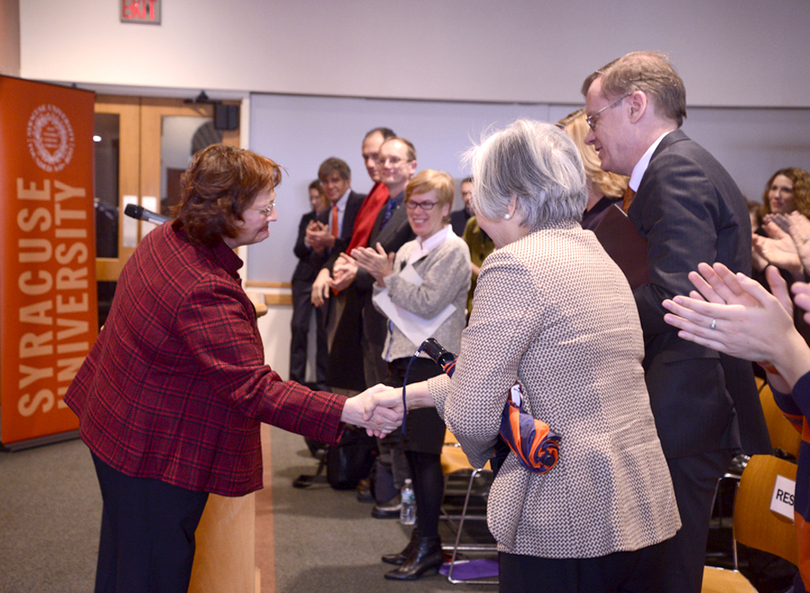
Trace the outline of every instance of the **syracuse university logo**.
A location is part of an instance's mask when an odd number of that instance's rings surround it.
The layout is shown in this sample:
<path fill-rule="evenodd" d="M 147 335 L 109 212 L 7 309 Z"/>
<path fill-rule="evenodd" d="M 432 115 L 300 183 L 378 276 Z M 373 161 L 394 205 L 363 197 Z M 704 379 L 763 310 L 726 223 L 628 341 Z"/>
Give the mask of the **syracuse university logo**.
<path fill-rule="evenodd" d="M 38 166 L 43 170 L 51 173 L 61 171 L 71 160 L 74 152 L 75 144 L 74 131 L 67 116 L 60 108 L 52 104 L 43 104 L 34 109 L 28 121 L 27 128 L 27 142 L 30 154 Z"/>

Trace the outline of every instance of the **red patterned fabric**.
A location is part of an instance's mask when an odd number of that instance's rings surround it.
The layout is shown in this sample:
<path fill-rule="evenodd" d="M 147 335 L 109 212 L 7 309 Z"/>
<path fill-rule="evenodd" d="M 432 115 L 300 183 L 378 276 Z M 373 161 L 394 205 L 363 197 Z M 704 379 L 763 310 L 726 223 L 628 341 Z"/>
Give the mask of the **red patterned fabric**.
<path fill-rule="evenodd" d="M 379 182 L 377 182 L 366 197 L 359 211 L 354 224 L 353 231 L 350 243 L 346 251 L 350 255 L 353 248 L 367 246 L 370 235 L 377 216 L 382 206 L 387 202 L 389 195 L 387 186 Z"/>
<path fill-rule="evenodd" d="M 264 353 L 253 306 L 242 289 L 237 272 L 243 262 L 222 242 L 213 249 L 189 243 L 183 231 L 166 224 L 148 234 L 123 269 L 106 325 L 65 396 L 65 401 L 79 417 L 81 436 L 93 452 L 108 465 L 132 477 L 155 478 L 183 488 L 237 497 L 263 487 L 259 429 L 261 421 L 325 442 L 337 443 L 344 427 L 339 421 L 345 398 L 325 392 L 314 392 L 294 382 L 282 382 L 278 374 L 263 363 Z"/>

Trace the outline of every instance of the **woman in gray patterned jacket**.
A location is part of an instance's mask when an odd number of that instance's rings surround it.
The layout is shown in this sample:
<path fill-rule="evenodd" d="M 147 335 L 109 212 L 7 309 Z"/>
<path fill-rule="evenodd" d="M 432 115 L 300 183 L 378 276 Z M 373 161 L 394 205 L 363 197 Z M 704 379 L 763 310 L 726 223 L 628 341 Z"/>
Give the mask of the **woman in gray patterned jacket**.
<path fill-rule="evenodd" d="M 381 247 L 353 249 L 352 257 L 375 277 L 374 305 L 390 320 L 383 356 L 390 367 L 384 384 L 401 387 L 413 353 L 426 338 L 432 337 L 456 352 L 460 347 L 461 333 L 466 323 L 466 296 L 471 282 L 469 250 L 466 243 L 454 233 L 449 223 L 449 215 L 454 199 L 454 179 L 444 171 L 424 170 L 412 178 L 404 190 L 409 223 L 417 238 L 403 245 L 392 261 Z M 434 408 L 425 408 L 411 412 L 407 418 L 404 448 L 414 486 L 417 514 L 416 525 L 409 544 L 402 552 L 383 556 L 382 561 L 400 566 L 384 576 L 388 579 L 413 580 L 427 573 L 435 574 L 443 560 L 438 524 L 443 493 L 443 476 L 440 456 L 445 437 L 446 427 Z M 408 381 L 421 381 L 440 373 L 440 368 L 427 357 L 419 357 L 414 360 L 408 373 Z"/>
<path fill-rule="evenodd" d="M 440 376 L 407 387 L 408 407 L 434 406 L 458 439 L 473 466 L 483 467 L 498 437 L 502 411 L 512 385 L 519 380 L 523 388 L 525 410 L 561 436 L 558 464 L 546 474 L 530 473 L 510 452 L 493 483 L 488 504 L 488 525 L 499 545 L 500 591 L 555 591 L 595 593 L 656 591 L 666 562 L 658 544 L 674 535 L 681 525 L 667 466 L 656 431 L 642 369 L 644 349 L 639 318 L 631 289 L 621 272 L 592 234 L 579 225 L 586 198 L 584 172 L 575 146 L 562 130 L 545 123 L 517 121 L 470 150 L 474 180 L 473 204 L 480 224 L 499 248 L 482 264 L 469 325 L 464 331 L 454 377 Z M 375 395 L 379 405 L 402 406 L 400 389 Z"/>

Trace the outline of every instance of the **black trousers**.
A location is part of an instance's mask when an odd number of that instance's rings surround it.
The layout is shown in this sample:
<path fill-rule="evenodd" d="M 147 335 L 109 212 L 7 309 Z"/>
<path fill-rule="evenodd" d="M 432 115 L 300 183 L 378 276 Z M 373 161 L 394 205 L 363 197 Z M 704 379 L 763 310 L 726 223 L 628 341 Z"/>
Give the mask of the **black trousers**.
<path fill-rule="evenodd" d="M 499 553 L 499 593 L 533 593 L 537 591 L 552 591 L 556 593 L 658 593 L 663 590 L 661 579 L 665 564 L 669 559 L 666 555 L 663 543 L 629 552 L 618 552 L 601 557 L 580 559 L 555 559 Z"/>
<path fill-rule="evenodd" d="M 196 492 L 168 484 L 159 480 L 130 477 L 112 468 L 93 455 L 94 462 L 103 500 L 102 521 L 95 589 L 95 593 L 187 593 L 195 552 L 195 533 L 209 494 Z"/>
<path fill-rule="evenodd" d="M 665 543 L 669 560 L 663 578 L 665 593 L 700 593 L 701 589 L 707 541 L 713 502 L 718 480 L 728 467 L 733 453 L 728 450 L 716 450 L 692 456 L 672 459 L 667 459 L 682 523 L 682 527 L 675 536 Z"/>
<path fill-rule="evenodd" d="M 325 386 L 328 360 L 328 352 L 326 326 L 326 306 L 316 308 L 311 302 L 311 290 L 312 282 L 300 281 L 292 281 L 292 291 L 293 311 L 291 324 L 290 366 L 289 379 L 301 383 L 305 383 L 308 348 L 308 335 L 312 313 L 315 312 L 316 328 L 316 383 Z"/>

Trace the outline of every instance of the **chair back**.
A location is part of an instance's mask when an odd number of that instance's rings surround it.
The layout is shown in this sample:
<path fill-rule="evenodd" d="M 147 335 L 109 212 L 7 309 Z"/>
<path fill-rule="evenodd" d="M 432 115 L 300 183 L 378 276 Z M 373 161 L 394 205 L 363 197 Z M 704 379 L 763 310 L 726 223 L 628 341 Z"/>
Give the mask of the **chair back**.
<path fill-rule="evenodd" d="M 798 547 L 796 531 L 792 522 L 770 510 L 770 504 L 777 474 L 796 481 L 797 465 L 771 455 L 756 455 L 751 458 L 744 471 L 735 500 L 734 519 L 734 534 L 736 541 L 750 547 L 776 555 L 798 566 Z"/>
<path fill-rule="evenodd" d="M 760 391 L 760 399 L 767 427 L 772 445 L 774 449 L 778 448 L 788 453 L 797 459 L 798 457 L 801 440 L 801 434 L 796 430 L 791 422 L 786 418 L 778 407 L 775 402 L 774 397 L 769 385 L 765 384 Z"/>

